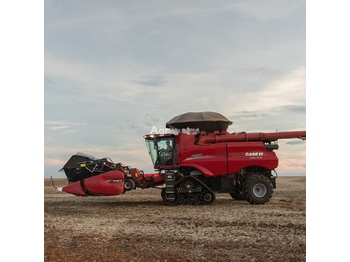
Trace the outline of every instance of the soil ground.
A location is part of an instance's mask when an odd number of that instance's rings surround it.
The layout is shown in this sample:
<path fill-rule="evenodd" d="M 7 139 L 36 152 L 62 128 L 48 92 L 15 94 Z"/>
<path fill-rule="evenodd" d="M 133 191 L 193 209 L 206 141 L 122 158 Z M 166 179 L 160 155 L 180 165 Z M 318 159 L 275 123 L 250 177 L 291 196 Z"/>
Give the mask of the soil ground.
<path fill-rule="evenodd" d="M 45 179 L 44 212 L 44 253 L 45 261 L 204 261 L 306 261 L 306 177 L 278 177 L 277 182 L 277 187 L 270 201 L 264 205 L 251 205 L 245 201 L 237 201 L 232 199 L 229 194 L 216 194 L 216 200 L 212 205 L 188 206 L 168 206 L 164 205 L 160 196 L 160 189 L 137 189 L 118 196 L 100 197 L 80 197 L 57 191 L 52 187 L 50 179 Z M 66 179 L 54 179 L 55 186 L 63 186 L 67 184 Z"/>

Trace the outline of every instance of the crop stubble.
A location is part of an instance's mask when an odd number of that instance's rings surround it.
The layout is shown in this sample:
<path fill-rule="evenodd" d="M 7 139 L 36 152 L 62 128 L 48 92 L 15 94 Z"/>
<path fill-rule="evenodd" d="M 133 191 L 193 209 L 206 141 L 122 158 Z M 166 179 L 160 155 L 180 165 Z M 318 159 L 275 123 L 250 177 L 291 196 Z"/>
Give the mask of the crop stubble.
<path fill-rule="evenodd" d="M 49 180 L 45 178 L 44 211 L 44 251 L 45 261 L 306 261 L 306 177 L 278 177 L 277 182 L 277 187 L 271 200 L 264 205 L 250 205 L 247 201 L 235 201 L 227 194 L 218 194 L 214 204 L 202 206 L 164 206 L 160 196 L 160 190 L 154 189 L 137 189 L 119 196 L 101 197 L 80 197 L 56 191 Z M 55 179 L 55 184 L 60 187 L 66 184 L 66 179 Z"/>

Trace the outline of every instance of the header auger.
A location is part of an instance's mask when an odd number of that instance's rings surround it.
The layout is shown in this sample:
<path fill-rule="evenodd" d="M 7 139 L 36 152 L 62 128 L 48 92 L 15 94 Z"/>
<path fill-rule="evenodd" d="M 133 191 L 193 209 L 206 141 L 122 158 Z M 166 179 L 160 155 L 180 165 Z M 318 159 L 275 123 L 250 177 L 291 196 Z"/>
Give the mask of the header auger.
<path fill-rule="evenodd" d="M 177 116 L 167 123 L 167 127 L 174 129 L 188 127 L 197 132 L 178 131 L 168 134 L 149 134 L 144 137 L 156 173 L 145 174 L 140 170 L 113 163 L 106 158 L 102 159 L 107 161 L 88 160 L 90 164 L 97 164 L 95 172 L 90 172 L 89 176 L 81 177 L 65 187 L 61 190 L 78 195 L 117 195 L 136 188 L 162 187 L 161 197 L 166 205 L 190 204 L 196 205 L 205 204 L 212 204 L 215 200 L 215 195 L 219 193 L 229 193 L 233 199 L 247 201 L 251 204 L 264 204 L 269 201 L 276 186 L 276 180 L 277 174 L 275 170 L 278 166 L 278 159 L 274 151 L 278 149 L 277 139 L 306 139 L 306 131 L 297 131 L 262 133 L 229 133 L 225 130 L 232 122 L 218 113 L 210 112 L 195 112 Z M 78 162 L 71 172 L 82 173 L 82 168 L 88 167 L 87 163 Z M 68 178 L 70 177 L 66 169 L 64 169 Z M 191 114 L 195 118 L 191 120 Z"/>

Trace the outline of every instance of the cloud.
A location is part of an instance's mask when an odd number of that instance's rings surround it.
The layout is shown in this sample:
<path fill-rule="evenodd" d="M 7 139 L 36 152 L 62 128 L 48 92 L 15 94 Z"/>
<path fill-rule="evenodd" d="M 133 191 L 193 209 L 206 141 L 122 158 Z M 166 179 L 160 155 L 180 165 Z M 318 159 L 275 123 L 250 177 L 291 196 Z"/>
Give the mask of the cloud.
<path fill-rule="evenodd" d="M 298 111 L 305 107 L 305 68 L 303 67 L 289 72 L 268 83 L 267 83 L 258 90 L 245 90 L 247 92 L 230 95 L 226 101 L 227 108 L 233 108 L 228 105 L 230 104 L 234 104 L 236 108 L 246 109 L 243 111 L 250 111 L 263 113 L 267 111 L 273 113 L 275 108 L 280 108 L 285 110 Z M 231 111 L 226 115 L 232 115 L 236 112 Z"/>
<path fill-rule="evenodd" d="M 44 80 L 44 82 L 51 84 L 55 84 L 55 82 L 50 79 L 45 77 Z"/>
<path fill-rule="evenodd" d="M 240 1 L 231 5 L 231 8 L 238 11 L 243 14 L 254 18 L 262 21 L 279 19 L 283 17 L 287 16 L 292 12 L 298 9 L 304 8 L 305 1 L 300 1 L 278 0 L 270 0 L 268 1 Z"/>
<path fill-rule="evenodd" d="M 281 145 L 280 148 L 276 153 L 279 159 L 279 166 L 277 170 L 278 173 L 283 175 L 284 172 L 289 173 L 306 173 L 306 164 L 305 151 L 300 148 L 297 150 L 293 149 L 289 151 L 292 146 L 290 145 L 284 144 L 283 147 Z"/>
<path fill-rule="evenodd" d="M 63 167 L 64 165 L 68 160 L 67 158 L 67 161 L 66 161 L 59 159 L 45 158 L 44 163 L 46 164 L 44 165 L 54 166 L 58 166 Z"/>
<path fill-rule="evenodd" d="M 234 122 L 229 131 L 268 132 L 278 130 L 282 131 L 295 130 L 304 130 L 306 123 L 305 79 L 305 68 L 301 67 L 287 72 L 274 79 L 267 81 L 259 88 L 255 88 L 251 90 L 234 90 L 231 95 L 224 99 L 224 105 L 221 112 Z"/>
<path fill-rule="evenodd" d="M 286 143 L 286 144 L 291 145 L 301 145 L 299 144 L 305 145 L 305 141 L 301 140 L 292 140 L 287 142 Z"/>
<path fill-rule="evenodd" d="M 56 121 L 47 120 L 45 121 L 45 125 L 47 125 L 50 130 L 65 129 L 70 128 L 75 126 L 88 125 L 85 123 L 74 122 L 68 121 Z"/>
<path fill-rule="evenodd" d="M 48 128 L 52 130 L 57 130 L 64 129 L 68 128 L 68 126 L 55 126 Z"/>
<path fill-rule="evenodd" d="M 164 77 L 165 76 L 142 76 L 137 79 L 129 81 L 131 82 L 142 85 L 147 86 L 159 86 L 163 85 L 167 82 Z"/>
<path fill-rule="evenodd" d="M 266 114 L 262 114 L 261 112 L 257 111 L 239 111 L 234 114 L 228 117 L 228 118 L 237 119 L 245 119 L 256 118 L 260 118 L 266 116 Z"/>
<path fill-rule="evenodd" d="M 288 111 L 298 113 L 304 113 L 305 115 L 306 110 L 306 106 L 304 105 L 286 105 L 288 106 L 284 106 L 280 107 L 280 110 L 284 111 Z"/>
<path fill-rule="evenodd" d="M 59 146 L 63 143 L 59 141 L 68 140 L 70 136 L 71 138 L 75 134 L 80 132 L 83 127 L 84 129 L 86 125 L 87 127 L 87 123 L 83 123 L 71 121 L 56 121 L 46 120 L 44 124 L 45 130 L 45 143 L 54 145 L 58 146 L 54 149 L 57 150 Z M 46 146 L 45 149 L 46 151 Z"/>

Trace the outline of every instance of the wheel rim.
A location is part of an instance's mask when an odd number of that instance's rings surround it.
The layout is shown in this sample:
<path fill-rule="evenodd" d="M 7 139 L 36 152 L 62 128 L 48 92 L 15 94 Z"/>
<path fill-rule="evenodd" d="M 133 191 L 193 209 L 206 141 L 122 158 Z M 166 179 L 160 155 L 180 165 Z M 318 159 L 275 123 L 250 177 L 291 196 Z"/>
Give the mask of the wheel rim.
<path fill-rule="evenodd" d="M 206 193 L 203 198 L 206 202 L 210 202 L 212 198 L 212 197 L 210 193 Z"/>
<path fill-rule="evenodd" d="M 180 198 L 178 202 L 180 205 L 184 205 L 186 202 L 184 198 Z"/>
<path fill-rule="evenodd" d="M 267 191 L 267 189 L 265 185 L 261 183 L 256 184 L 253 188 L 253 192 L 256 197 L 264 197 L 266 195 Z"/>
<path fill-rule="evenodd" d="M 210 203 L 213 199 L 213 197 L 211 193 L 209 192 L 204 192 L 202 195 L 202 199 L 204 203 Z"/>
<path fill-rule="evenodd" d="M 132 186 L 131 182 L 127 181 L 124 183 L 124 186 L 126 190 L 130 190 Z"/>
<path fill-rule="evenodd" d="M 193 203 L 193 199 L 191 198 L 187 198 L 186 200 L 186 204 L 189 205 L 191 205 Z"/>
<path fill-rule="evenodd" d="M 195 187 L 194 183 L 190 181 L 187 181 L 184 186 L 185 186 L 186 189 L 191 189 Z"/>
<path fill-rule="evenodd" d="M 200 199 L 197 197 L 196 197 L 193 202 L 193 205 L 199 205 L 200 203 Z"/>
<path fill-rule="evenodd" d="M 178 203 L 179 199 L 178 195 L 175 191 L 175 193 L 172 193 L 168 194 L 168 200 L 166 197 L 166 192 L 164 195 L 163 201 L 168 205 L 176 205 Z"/>

